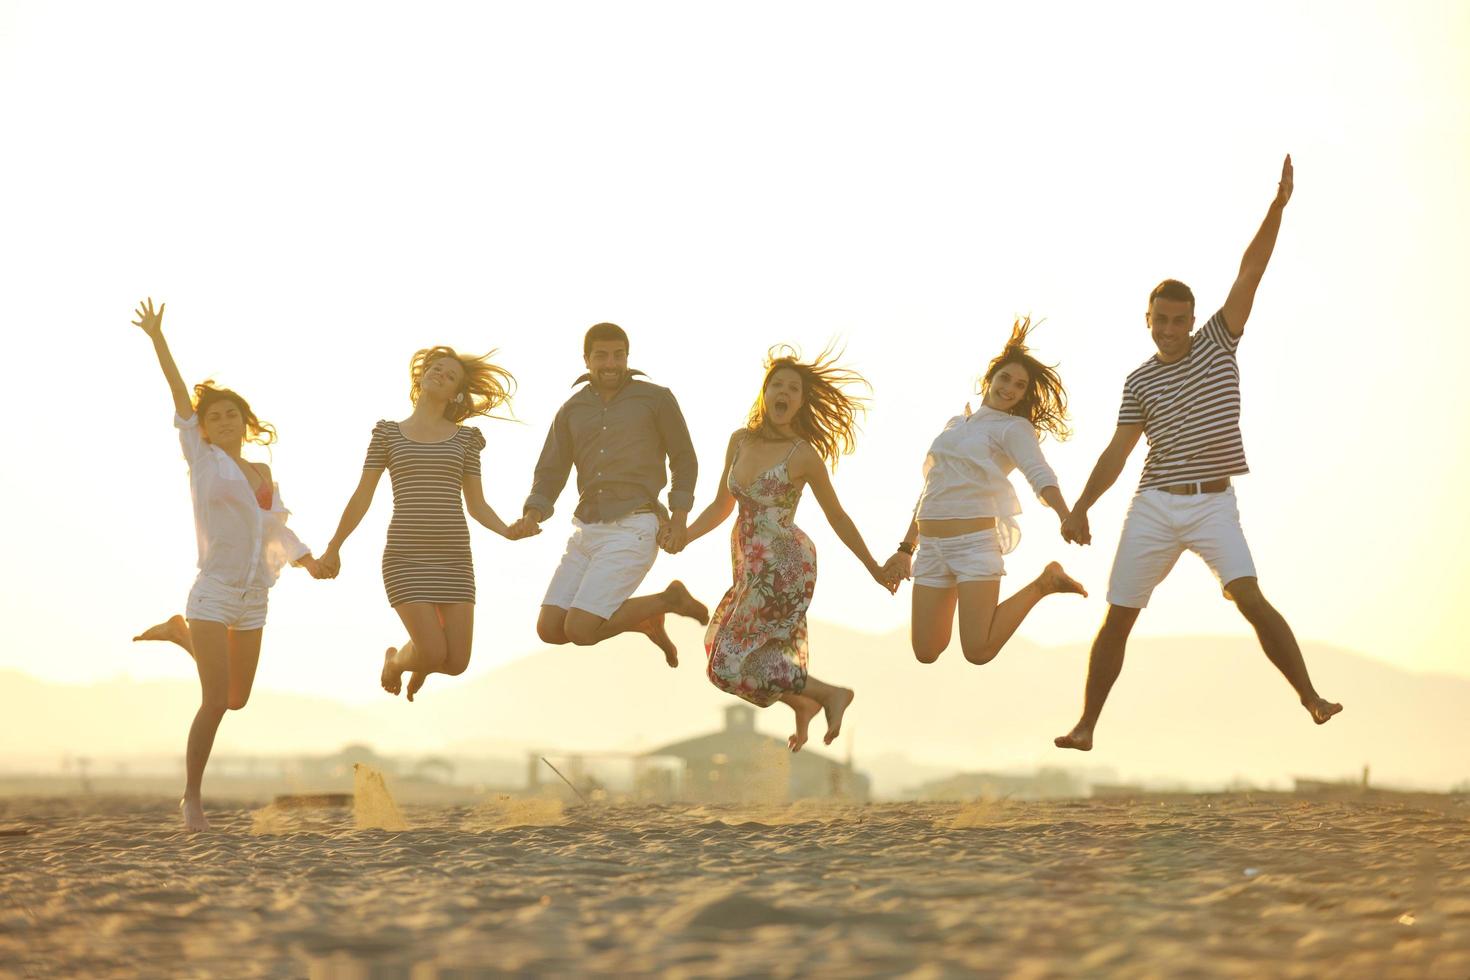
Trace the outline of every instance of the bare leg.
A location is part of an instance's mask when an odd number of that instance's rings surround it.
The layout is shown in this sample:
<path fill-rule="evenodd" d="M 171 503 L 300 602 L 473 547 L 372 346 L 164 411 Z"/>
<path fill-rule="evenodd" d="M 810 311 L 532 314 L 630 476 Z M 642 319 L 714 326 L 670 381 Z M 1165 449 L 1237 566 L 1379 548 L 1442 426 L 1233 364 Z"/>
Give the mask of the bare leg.
<path fill-rule="evenodd" d="M 1341 704 L 1327 701 L 1316 692 L 1293 632 L 1284 618 L 1264 597 L 1254 577 L 1235 579 L 1226 585 L 1226 593 L 1254 629 L 1267 657 L 1287 679 L 1316 723 L 1320 726 L 1343 709 Z"/>
<path fill-rule="evenodd" d="M 1081 719 L 1067 735 L 1057 737 L 1053 742 L 1058 747 L 1089 751 L 1092 747 L 1094 730 L 1107 697 L 1121 670 L 1128 636 L 1141 610 L 1136 608 L 1110 605 L 1103 624 L 1092 646 L 1086 683 L 1085 703 Z"/>
<path fill-rule="evenodd" d="M 176 643 L 193 657 L 192 642 L 187 622 L 182 615 L 175 615 L 166 621 L 149 628 L 133 638 L 134 642 L 143 641 L 164 641 Z"/>
<path fill-rule="evenodd" d="M 847 688 L 827 684 L 809 675 L 802 695 L 819 703 L 824 713 L 829 727 L 823 737 L 824 744 L 830 744 L 840 733 L 840 728 L 845 712 L 855 697 L 855 692 Z"/>
<path fill-rule="evenodd" d="M 798 752 L 808 739 L 810 721 L 822 709 L 822 705 L 814 699 L 801 694 L 786 694 L 780 700 L 792 708 L 795 716 L 795 731 L 788 739 L 788 746 L 791 752 Z"/>
<path fill-rule="evenodd" d="M 911 614 L 911 644 L 915 657 L 920 663 L 933 664 L 951 641 L 958 591 L 953 587 L 944 588 L 920 585 L 912 587 Z"/>
<path fill-rule="evenodd" d="M 253 630 L 243 630 L 229 629 L 228 634 L 228 674 L 229 680 L 227 705 L 229 710 L 240 710 L 247 704 L 252 690 L 260 655 L 263 629 L 258 628 Z"/>
<path fill-rule="evenodd" d="M 410 636 L 410 640 L 397 648 L 391 655 L 391 668 L 386 659 L 380 679 L 384 690 L 397 694 L 403 672 L 410 672 L 409 688 L 414 694 L 421 688 L 427 673 L 435 669 L 445 661 L 446 645 L 442 621 L 437 608 L 432 603 L 404 603 L 394 607 Z"/>
<path fill-rule="evenodd" d="M 960 632 L 963 652 L 968 661 L 975 664 L 984 664 L 993 660 L 1037 603 L 1046 596 L 1057 593 L 1087 594 L 1084 588 L 1067 574 L 1057 562 L 1048 564 L 1037 578 L 997 605 L 999 582 L 961 582 L 958 587 Z"/>
<path fill-rule="evenodd" d="M 691 618 L 705 626 L 708 622 L 708 608 L 695 600 L 682 583 L 675 580 L 661 593 L 628 599 L 608 618 L 604 620 L 585 610 L 574 608 L 567 611 L 563 629 L 566 637 L 573 643 L 584 646 L 593 645 L 623 632 L 636 631 L 645 633 L 662 651 L 669 666 L 677 667 L 677 651 L 664 626 L 665 616 L 671 613 Z"/>
<path fill-rule="evenodd" d="M 199 620 L 188 623 L 196 665 L 201 685 L 201 703 L 190 728 L 186 751 L 186 788 L 180 804 L 185 828 L 190 831 L 208 830 L 210 826 L 204 814 L 202 804 L 202 778 L 220 722 L 231 703 L 231 631 L 221 623 Z M 258 658 L 260 630 L 243 631 L 254 634 L 252 646 Z M 253 669 L 249 677 L 253 682 Z"/>
<path fill-rule="evenodd" d="M 424 603 L 404 603 L 394 607 L 410 636 L 410 640 L 391 654 L 392 667 L 388 665 L 386 656 L 382 678 L 384 689 L 396 694 L 394 688 L 404 672 L 410 673 L 406 694 L 411 702 L 429 674 L 435 672 L 458 674 L 463 672 L 469 662 L 473 623 L 473 603 L 440 604 Z"/>
<path fill-rule="evenodd" d="M 556 645 L 562 645 L 570 642 L 565 630 L 565 625 L 569 610 L 565 608 L 552 605 L 541 605 L 536 626 L 537 636 L 544 642 Z"/>

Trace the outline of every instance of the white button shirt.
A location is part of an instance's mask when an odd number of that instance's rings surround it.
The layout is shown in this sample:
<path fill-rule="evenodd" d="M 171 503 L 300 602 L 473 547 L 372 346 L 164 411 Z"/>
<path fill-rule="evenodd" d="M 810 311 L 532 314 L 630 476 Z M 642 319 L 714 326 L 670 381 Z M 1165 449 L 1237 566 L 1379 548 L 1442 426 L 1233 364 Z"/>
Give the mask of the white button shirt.
<path fill-rule="evenodd" d="M 1036 494 L 1048 486 L 1058 486 L 1057 477 L 1041 453 L 1037 432 L 1027 419 L 982 406 L 976 413 L 952 417 L 930 447 L 924 463 L 924 485 L 915 513 L 916 519 L 937 520 L 995 517 L 1003 553 L 1012 551 L 1020 539 L 1019 527 L 1013 519 L 1022 510 L 1008 475 L 1019 468 Z"/>
<path fill-rule="evenodd" d="M 308 554 L 309 550 L 285 524 L 289 513 L 283 506 L 278 487 L 273 484 L 271 510 L 262 510 L 243 472 L 225 452 L 203 439 L 197 414 L 184 420 L 176 415 L 174 421 L 189 468 L 198 550 L 199 573 L 225 586 L 240 589 L 270 588 L 283 566 Z"/>

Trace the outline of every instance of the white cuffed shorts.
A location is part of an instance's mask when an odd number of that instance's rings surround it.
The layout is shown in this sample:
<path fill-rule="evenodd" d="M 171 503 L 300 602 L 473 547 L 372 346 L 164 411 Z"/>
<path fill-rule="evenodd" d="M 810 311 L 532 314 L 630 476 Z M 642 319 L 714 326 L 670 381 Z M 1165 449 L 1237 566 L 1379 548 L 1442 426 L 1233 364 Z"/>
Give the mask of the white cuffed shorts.
<path fill-rule="evenodd" d="M 1237 500 L 1233 486 L 1220 493 L 1178 495 L 1159 490 L 1143 490 L 1133 498 L 1124 523 L 1109 582 L 1107 601 L 1112 605 L 1141 609 L 1146 607 L 1153 590 L 1165 579 L 1182 553 L 1187 550 L 1199 554 L 1223 587 L 1239 578 L 1257 575 L 1240 523 Z"/>
<path fill-rule="evenodd" d="M 936 588 L 953 588 L 960 582 L 997 581 L 1005 574 L 1002 552 L 996 530 L 992 528 L 951 537 L 936 537 L 920 535 L 912 572 L 913 584 Z"/>
<path fill-rule="evenodd" d="M 237 630 L 261 629 L 265 625 L 268 600 L 268 588 L 239 588 L 226 585 L 201 574 L 191 589 L 187 599 L 185 615 L 186 619 L 219 623 Z"/>
<path fill-rule="evenodd" d="M 587 524 L 573 519 L 574 530 L 562 559 L 551 580 L 542 604 L 567 609 L 578 608 L 606 620 L 633 594 L 653 565 L 658 551 L 657 541 L 658 519 L 654 514 L 645 512 L 626 516 L 612 521 Z"/>

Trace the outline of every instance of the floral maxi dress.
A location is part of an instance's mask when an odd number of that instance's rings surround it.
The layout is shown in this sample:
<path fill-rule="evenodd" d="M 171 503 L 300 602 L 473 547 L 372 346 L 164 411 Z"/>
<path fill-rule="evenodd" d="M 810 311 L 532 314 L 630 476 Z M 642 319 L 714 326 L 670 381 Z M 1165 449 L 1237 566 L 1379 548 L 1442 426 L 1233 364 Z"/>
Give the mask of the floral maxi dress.
<path fill-rule="evenodd" d="M 798 694 L 806 687 L 808 656 L 806 614 L 816 583 L 816 553 L 812 541 L 792 522 L 802 491 L 791 482 L 788 470 L 790 451 L 785 459 L 758 476 L 747 488 L 737 485 L 732 461 L 727 486 L 740 506 L 732 537 L 733 584 L 714 610 L 705 640 L 709 679 L 718 688 L 764 708 L 787 694 Z"/>

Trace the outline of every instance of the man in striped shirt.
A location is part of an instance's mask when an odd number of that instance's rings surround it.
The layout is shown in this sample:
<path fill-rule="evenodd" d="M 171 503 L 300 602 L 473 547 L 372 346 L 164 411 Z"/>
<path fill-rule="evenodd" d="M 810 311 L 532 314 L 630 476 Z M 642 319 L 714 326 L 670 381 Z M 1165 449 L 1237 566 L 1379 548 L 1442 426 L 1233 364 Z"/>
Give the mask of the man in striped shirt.
<path fill-rule="evenodd" d="M 1316 723 L 1323 724 L 1342 708 L 1316 694 L 1289 624 L 1263 596 L 1241 527 L 1231 477 L 1248 472 L 1239 426 L 1240 403 L 1239 370 L 1235 355 L 1259 285 L 1274 248 L 1284 210 L 1293 190 L 1293 168 L 1287 155 L 1276 196 L 1259 231 L 1247 248 L 1236 280 L 1222 308 L 1196 333 L 1193 291 L 1177 280 L 1164 280 L 1149 296 L 1147 322 L 1158 353 L 1126 377 L 1116 432 L 1061 530 L 1066 541 L 1090 544 L 1088 510 L 1118 478 L 1141 434 L 1147 437 L 1149 448 L 1140 484 L 1125 521 L 1110 579 L 1106 619 L 1092 645 L 1082 717 L 1069 734 L 1054 739 L 1058 747 L 1090 751 L 1096 722 L 1123 663 L 1127 637 L 1153 591 L 1186 549 L 1200 555 L 1219 579 L 1224 592 L 1254 628 L 1268 658 L 1285 676 Z"/>

